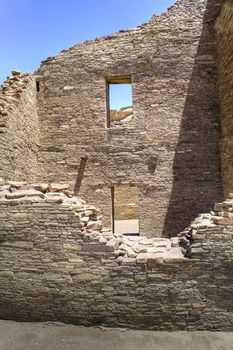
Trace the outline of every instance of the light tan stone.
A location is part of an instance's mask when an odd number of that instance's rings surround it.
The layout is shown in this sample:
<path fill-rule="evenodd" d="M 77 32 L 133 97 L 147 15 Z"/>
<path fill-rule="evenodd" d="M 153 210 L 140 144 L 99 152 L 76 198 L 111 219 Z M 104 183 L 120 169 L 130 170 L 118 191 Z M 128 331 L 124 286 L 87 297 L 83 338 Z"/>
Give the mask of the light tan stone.
<path fill-rule="evenodd" d="M 11 247 L 25 249 L 33 249 L 33 244 L 32 242 L 24 241 L 7 241 L 2 243 L 3 246 Z"/>
<path fill-rule="evenodd" d="M 48 197 L 48 195 L 45 199 L 46 204 L 47 203 L 56 204 L 61 204 L 63 201 L 62 197 L 56 196 L 52 196 Z"/>
<path fill-rule="evenodd" d="M 65 243 L 64 245 L 63 243 L 63 247 L 65 250 L 69 250 L 80 251 L 82 248 L 83 247 L 77 244 L 71 244 Z"/>
<path fill-rule="evenodd" d="M 14 188 L 19 189 L 19 188 L 27 185 L 27 182 L 20 181 L 22 182 L 18 181 L 10 181 L 8 182 L 10 186 Z"/>
<path fill-rule="evenodd" d="M 40 191 L 44 193 L 48 190 L 49 186 L 47 183 L 34 183 L 36 184 L 32 184 L 32 187 L 36 190 Z"/>
<path fill-rule="evenodd" d="M 49 186 L 50 193 L 51 192 L 59 192 L 67 190 L 69 190 L 70 185 L 68 184 L 52 183 Z"/>

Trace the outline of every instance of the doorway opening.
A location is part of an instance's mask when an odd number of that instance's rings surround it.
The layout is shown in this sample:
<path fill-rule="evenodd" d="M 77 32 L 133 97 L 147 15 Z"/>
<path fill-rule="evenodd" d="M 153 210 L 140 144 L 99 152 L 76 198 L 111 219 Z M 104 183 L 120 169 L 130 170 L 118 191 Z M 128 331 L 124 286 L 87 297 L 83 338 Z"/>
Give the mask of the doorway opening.
<path fill-rule="evenodd" d="M 114 233 L 122 234 L 127 235 L 139 235 L 139 196 L 138 189 L 135 185 L 127 184 L 122 184 L 120 185 L 116 185 L 111 187 L 112 205 L 112 228 Z"/>

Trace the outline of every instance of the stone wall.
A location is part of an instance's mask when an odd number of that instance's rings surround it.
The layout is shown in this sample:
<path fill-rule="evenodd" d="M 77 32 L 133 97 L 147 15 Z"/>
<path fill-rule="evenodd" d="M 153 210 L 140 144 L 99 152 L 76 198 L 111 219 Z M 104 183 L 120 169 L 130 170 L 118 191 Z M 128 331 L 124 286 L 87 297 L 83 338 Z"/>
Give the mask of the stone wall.
<path fill-rule="evenodd" d="M 209 211 L 214 203 L 222 199 L 222 191 L 219 156 L 219 136 L 220 128 L 214 23 L 219 11 L 219 0 L 183 0 L 177 2 L 167 13 L 152 17 L 151 21 L 131 30 L 124 30 L 109 36 L 86 42 L 63 51 L 57 56 L 44 61 L 37 73 L 40 77 L 40 92 L 38 96 L 39 115 L 42 132 L 41 137 L 40 162 L 43 172 L 40 179 L 50 181 L 67 181 L 72 185 L 75 181 L 81 157 L 88 155 L 88 162 L 85 171 L 80 195 L 100 208 L 104 214 L 103 221 L 105 225 L 111 225 L 111 186 L 123 183 L 133 184 L 138 187 L 140 199 L 140 233 L 150 236 L 173 236 L 188 225 L 199 212 Z M 106 128 L 106 81 L 112 81 L 130 77 L 133 88 L 133 118 L 129 126 Z"/>
<path fill-rule="evenodd" d="M 220 15 L 217 22 L 216 27 L 218 37 L 219 55 L 219 74 L 220 86 L 221 108 L 222 132 L 221 150 L 223 183 L 225 195 L 226 195 L 233 190 L 233 132 L 232 134 L 233 126 L 233 96 L 232 91 L 233 69 L 233 6 L 232 1 L 226 1 L 224 0 Z"/>
<path fill-rule="evenodd" d="M 39 171 L 37 161 L 39 138 L 39 127 L 37 113 L 37 106 L 36 85 L 34 76 L 27 74 L 21 74 L 17 71 L 13 71 L 13 76 L 3 83 L 3 84 L 0 88 L 0 178 L 3 180 L 13 180 L 13 179 L 33 181 L 38 175 Z"/>
<path fill-rule="evenodd" d="M 125 237 L 113 234 L 101 226 L 101 218 L 97 209 L 85 203 L 77 197 L 72 197 L 65 184 L 29 184 L 12 182 L 0 188 L 0 219 L 1 223 L 0 244 L 0 318 L 24 321 L 59 321 L 88 326 L 92 325 L 117 326 L 158 330 L 210 330 L 233 331 L 233 308 L 232 304 L 233 280 L 232 268 L 233 264 L 233 199 L 215 205 L 215 211 L 199 216 L 186 231 L 171 239 L 165 238 Z"/>

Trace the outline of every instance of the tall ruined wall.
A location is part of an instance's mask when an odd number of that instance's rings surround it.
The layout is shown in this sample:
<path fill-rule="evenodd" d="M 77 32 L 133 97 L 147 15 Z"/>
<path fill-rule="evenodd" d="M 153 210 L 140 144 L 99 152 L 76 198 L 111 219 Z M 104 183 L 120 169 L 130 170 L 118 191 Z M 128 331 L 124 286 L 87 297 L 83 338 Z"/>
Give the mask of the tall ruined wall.
<path fill-rule="evenodd" d="M 40 161 L 43 171 L 42 180 L 75 182 L 80 158 L 85 155 L 89 156 L 83 179 L 81 195 L 99 207 L 104 213 L 104 224 L 111 224 L 111 186 L 118 183 L 134 184 L 139 187 L 140 199 L 140 233 L 153 236 L 174 235 L 185 227 L 199 212 L 208 211 L 215 202 L 222 198 L 219 157 L 219 110 L 214 25 L 219 9 L 218 0 L 183 0 L 177 2 L 167 13 L 153 17 L 150 22 L 134 29 L 124 31 L 76 46 L 63 52 L 57 56 L 44 61 L 37 73 L 40 77 L 39 114 L 42 131 Z M 116 76 L 132 76 L 134 117 L 129 127 L 106 128 L 106 78 Z"/>
<path fill-rule="evenodd" d="M 21 74 L 17 71 L 13 71 L 13 76 L 3 83 L 0 89 L 0 178 L 4 180 L 15 179 L 33 181 L 38 175 L 38 165 L 37 161 L 39 140 L 39 128 L 37 112 L 36 89 L 36 85 L 34 76 L 27 74 Z"/>
<path fill-rule="evenodd" d="M 225 195 L 233 191 L 233 92 L 232 94 L 233 88 L 233 4 L 231 0 L 223 0 L 222 5 L 221 12 L 216 25 L 216 29 L 218 37 L 219 57 L 219 76 L 220 86 L 221 108 L 222 132 L 221 150 L 222 170 L 223 183 Z"/>
<path fill-rule="evenodd" d="M 213 213 L 199 216 L 179 238 L 166 238 L 124 237 L 102 230 L 99 213 L 95 208 L 74 197 L 68 197 L 65 190 L 66 186 L 39 184 L 32 185 L 13 183 L 0 187 L 0 220 L 1 224 L 0 241 L 0 318 L 24 321 L 59 321 L 83 325 L 118 326 L 159 330 L 216 330 L 233 331 L 233 307 L 232 303 L 233 283 L 233 239 L 233 199 L 217 204 Z"/>

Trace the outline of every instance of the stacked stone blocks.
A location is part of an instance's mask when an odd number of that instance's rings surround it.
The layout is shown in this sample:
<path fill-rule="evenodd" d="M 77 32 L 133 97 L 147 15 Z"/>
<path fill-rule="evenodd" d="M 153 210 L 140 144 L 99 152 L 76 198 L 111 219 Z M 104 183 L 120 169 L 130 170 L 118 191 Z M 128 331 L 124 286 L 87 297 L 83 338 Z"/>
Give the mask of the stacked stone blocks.
<path fill-rule="evenodd" d="M 99 212 L 96 208 L 87 204 L 79 198 L 73 197 L 66 184 L 30 184 L 12 182 L 1 187 L 0 195 L 1 241 L 0 247 L 1 263 L 0 272 L 0 318 L 36 321 L 50 320 L 85 325 L 122 326 L 160 330 L 233 330 L 232 318 L 233 314 L 231 299 L 232 289 L 232 244 L 233 228 L 232 221 L 233 200 L 229 199 L 216 205 L 215 210 L 209 214 L 201 214 L 189 227 L 177 237 L 170 239 L 138 237 L 130 237 L 113 234 L 108 229 L 103 229 Z"/>

